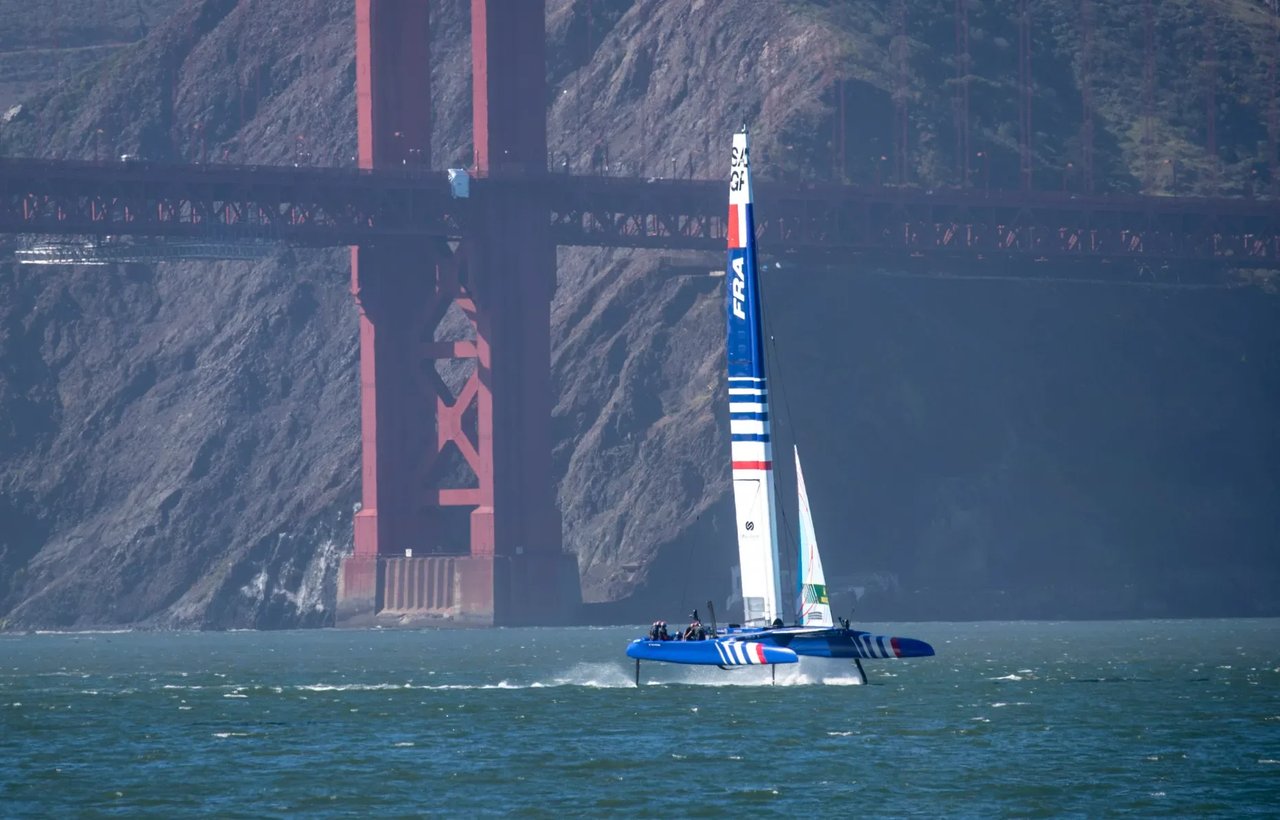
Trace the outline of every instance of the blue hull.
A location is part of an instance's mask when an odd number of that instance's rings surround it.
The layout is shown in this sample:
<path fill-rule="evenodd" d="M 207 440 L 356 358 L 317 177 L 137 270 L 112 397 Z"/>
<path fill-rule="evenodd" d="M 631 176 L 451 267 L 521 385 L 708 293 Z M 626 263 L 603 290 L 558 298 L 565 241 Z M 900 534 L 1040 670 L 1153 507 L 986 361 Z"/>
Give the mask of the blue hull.
<path fill-rule="evenodd" d="M 752 630 L 731 630 L 732 634 L 770 645 L 789 649 L 801 656 L 860 659 L 885 659 L 928 657 L 936 655 L 932 645 L 917 639 L 873 634 L 863 631 L 836 627 L 819 630 L 786 627 L 778 629 Z"/>
<path fill-rule="evenodd" d="M 634 659 L 672 663 L 727 667 L 797 663 L 798 654 L 791 649 L 760 640 L 755 640 L 753 635 L 751 640 L 726 639 L 710 639 L 699 641 L 658 641 L 646 639 L 637 639 L 628 644 L 626 655 Z"/>

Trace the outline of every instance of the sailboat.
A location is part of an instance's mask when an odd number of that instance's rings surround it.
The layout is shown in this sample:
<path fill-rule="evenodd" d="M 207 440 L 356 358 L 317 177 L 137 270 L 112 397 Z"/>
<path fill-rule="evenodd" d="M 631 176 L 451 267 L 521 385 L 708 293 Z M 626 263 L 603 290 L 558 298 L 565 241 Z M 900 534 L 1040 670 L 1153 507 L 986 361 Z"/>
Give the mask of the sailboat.
<path fill-rule="evenodd" d="M 726 272 L 727 359 L 732 471 L 737 529 L 743 621 L 720 630 L 714 626 L 703 640 L 665 640 L 656 632 L 630 642 L 626 655 L 635 659 L 638 686 L 641 660 L 731 668 L 756 665 L 776 665 L 798 663 L 802 657 L 852 660 L 863 683 L 867 680 L 860 660 L 933 656 L 933 647 L 918 639 L 872 634 L 833 620 L 797 448 L 796 464 L 800 567 L 794 625 L 786 625 L 783 615 L 771 433 L 757 265 L 748 135 L 746 128 L 734 134 L 730 158 L 729 214 L 727 223 L 728 261 Z"/>

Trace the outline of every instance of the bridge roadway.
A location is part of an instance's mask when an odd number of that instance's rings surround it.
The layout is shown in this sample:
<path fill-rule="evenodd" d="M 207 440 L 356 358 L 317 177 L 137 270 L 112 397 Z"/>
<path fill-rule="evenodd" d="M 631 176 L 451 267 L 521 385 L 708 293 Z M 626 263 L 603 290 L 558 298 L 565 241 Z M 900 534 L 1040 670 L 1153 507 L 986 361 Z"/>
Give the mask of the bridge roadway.
<path fill-rule="evenodd" d="M 268 240 L 308 246 L 371 245 L 392 240 L 463 236 L 477 213 L 493 198 L 518 196 L 545 203 L 552 238 L 561 245 L 720 251 L 725 244 L 726 185 L 723 180 L 647 179 L 557 174 L 472 178 L 470 198 L 454 199 L 445 172 L 210 164 L 186 165 L 144 162 L 103 163 L 0 158 L 0 233 L 88 236 L 138 236 Z M 756 184 L 757 224 L 761 245 L 771 256 L 824 264 L 858 258 L 878 263 L 952 259 L 987 262 L 1136 263 L 1137 268 L 1192 262 L 1195 267 L 1280 269 L 1280 201 L 1269 199 L 1120 196 L 1080 196 L 1062 193 L 836 186 L 826 184 L 763 182 Z"/>

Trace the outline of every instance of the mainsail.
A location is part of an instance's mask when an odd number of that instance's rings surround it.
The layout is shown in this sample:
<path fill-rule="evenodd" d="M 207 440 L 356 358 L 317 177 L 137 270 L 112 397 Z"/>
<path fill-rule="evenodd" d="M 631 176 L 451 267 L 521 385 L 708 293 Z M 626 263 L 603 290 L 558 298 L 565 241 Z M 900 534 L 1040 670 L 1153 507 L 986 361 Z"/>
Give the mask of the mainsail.
<path fill-rule="evenodd" d="M 781 613 L 775 494 L 762 331 L 749 162 L 749 140 L 745 130 L 734 135 L 731 155 L 728 236 L 727 300 L 726 304 L 728 375 L 732 468 L 745 625 L 770 625 Z"/>
<path fill-rule="evenodd" d="M 807 493 L 797 447 L 795 448 L 795 461 L 799 516 L 800 567 L 799 624 L 806 626 L 834 626 L 833 621 Z"/>

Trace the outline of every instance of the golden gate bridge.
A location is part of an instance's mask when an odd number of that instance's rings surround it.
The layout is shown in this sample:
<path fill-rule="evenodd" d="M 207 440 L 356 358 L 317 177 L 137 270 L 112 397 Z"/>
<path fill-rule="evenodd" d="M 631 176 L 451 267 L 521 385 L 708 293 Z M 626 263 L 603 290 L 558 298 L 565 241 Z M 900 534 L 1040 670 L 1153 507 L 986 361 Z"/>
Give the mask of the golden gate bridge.
<path fill-rule="evenodd" d="M 512 624 L 563 622 L 572 618 L 580 596 L 575 558 L 565 552 L 551 469 L 550 311 L 557 245 L 723 251 L 726 233 L 725 182 L 712 180 L 572 174 L 548 163 L 543 0 L 472 0 L 473 161 L 468 195 L 460 196 L 445 171 L 430 171 L 430 30 L 427 0 L 356 0 L 358 168 L 335 168 L 0 158 L 0 232 L 61 237 L 194 239 L 352 247 L 351 287 L 359 309 L 363 497 L 355 519 L 354 550 L 339 572 L 339 624 L 397 623 Z M 776 258 L 803 265 L 937 266 L 1006 264 L 1029 275 L 1087 271 L 1121 279 L 1174 269 L 1179 276 L 1220 277 L 1242 270 L 1280 271 L 1280 203 L 1274 199 L 1094 194 L 1091 136 L 1085 143 L 1080 190 L 1033 189 L 1029 42 L 1026 0 L 1019 0 L 1020 129 L 1018 190 L 922 188 L 906 185 L 906 96 L 895 93 L 894 163 L 898 185 L 761 182 L 757 189 L 759 242 Z M 957 83 L 954 88 L 960 179 L 969 180 L 967 0 L 956 0 Z M 1271 100 L 1268 129 L 1274 182 L 1277 104 Z M 1093 131 L 1086 63 L 1083 134 Z M 464 330 L 445 330 L 449 312 L 465 317 Z M 439 372 L 451 367 L 466 377 L 448 385 Z M 1082 0 L 1086 54 L 1090 3 Z M 905 5 L 897 0 L 895 20 L 905 27 Z M 415 164 L 406 164 L 404 145 L 415 145 Z"/>

